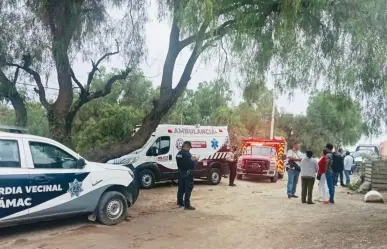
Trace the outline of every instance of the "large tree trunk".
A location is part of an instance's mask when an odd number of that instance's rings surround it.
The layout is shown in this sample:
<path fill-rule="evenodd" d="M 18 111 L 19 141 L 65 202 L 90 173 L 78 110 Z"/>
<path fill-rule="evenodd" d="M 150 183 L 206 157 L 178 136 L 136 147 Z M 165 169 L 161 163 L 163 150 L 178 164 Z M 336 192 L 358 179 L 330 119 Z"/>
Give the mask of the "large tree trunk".
<path fill-rule="evenodd" d="M 129 153 L 142 147 L 147 141 L 152 134 L 154 132 L 164 116 L 166 115 L 170 108 L 174 105 L 176 101 L 178 96 L 169 94 L 171 97 L 158 102 L 154 107 L 150 113 L 143 119 L 142 125 L 138 132 L 134 134 L 134 136 L 126 139 L 118 143 L 112 145 L 106 148 L 94 150 L 84 155 L 88 160 L 102 162 L 106 162 L 111 159 L 117 158 L 121 156 Z"/>
<path fill-rule="evenodd" d="M 50 138 L 51 138 L 67 146 L 68 147 L 73 148 L 71 137 L 72 120 L 70 121 L 69 121 L 67 116 L 68 116 L 66 111 L 62 112 L 58 112 L 56 109 L 48 111 L 48 115 L 49 134 Z"/>
<path fill-rule="evenodd" d="M 27 126 L 27 112 L 25 104 L 23 99 L 17 91 L 15 91 L 9 98 L 13 107 L 15 111 L 15 124 L 16 126 L 25 127 Z"/>
<path fill-rule="evenodd" d="M 3 71 L 0 70 L 0 83 L 2 84 L 2 88 L 3 94 L 6 99 L 10 100 L 13 107 L 15 111 L 15 125 L 18 126 L 25 127 L 27 124 L 27 111 L 25 105 L 24 100 L 21 96 L 17 90 L 16 86 L 16 82 L 18 78 L 19 73 L 19 69 L 17 69 L 15 73 L 14 79 L 12 81 L 5 75 Z"/>

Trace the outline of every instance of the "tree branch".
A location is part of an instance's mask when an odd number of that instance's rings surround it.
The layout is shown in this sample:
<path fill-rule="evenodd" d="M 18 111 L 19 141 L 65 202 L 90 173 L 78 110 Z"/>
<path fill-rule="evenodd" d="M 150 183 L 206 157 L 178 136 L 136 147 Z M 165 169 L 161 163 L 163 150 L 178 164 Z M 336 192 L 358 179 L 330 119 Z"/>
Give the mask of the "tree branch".
<path fill-rule="evenodd" d="M 233 25 L 237 24 L 236 23 L 236 20 L 234 19 L 226 21 L 220 25 L 215 29 L 208 32 L 204 34 L 203 39 L 204 40 L 212 38 L 210 37 L 223 36 L 232 29 Z M 181 49 L 195 42 L 197 38 L 197 35 L 193 35 L 181 41 L 180 40 L 180 45 Z"/>
<path fill-rule="evenodd" d="M 77 111 L 85 104 L 91 101 L 92 100 L 103 97 L 109 94 L 110 93 L 115 82 L 126 79 L 132 70 L 131 68 L 128 68 L 124 71 L 123 71 L 119 74 L 113 76 L 107 81 L 105 86 L 104 88 L 92 93 L 85 92 L 85 94 L 81 94 L 77 100 L 71 107 L 68 115 L 74 117 Z"/>
<path fill-rule="evenodd" d="M 13 82 L 13 85 L 15 85 L 18 79 L 19 73 L 19 68 L 16 68 L 16 70 L 14 76 L 12 84 Z"/>
<path fill-rule="evenodd" d="M 209 22 L 204 22 L 199 29 L 199 30 L 196 36 L 196 42 L 193 50 L 190 57 L 187 62 L 181 77 L 177 85 L 174 90 L 174 97 L 177 98 L 183 93 L 186 88 L 188 83 L 191 78 L 191 73 L 192 75 L 193 68 L 200 54 L 207 48 L 203 46 L 205 32 L 209 26 Z"/>
<path fill-rule="evenodd" d="M 89 89 L 91 84 L 94 77 L 95 72 L 100 70 L 98 68 L 98 67 L 101 62 L 108 57 L 119 53 L 119 47 L 117 39 L 116 41 L 117 51 L 113 52 L 111 52 L 104 54 L 95 64 L 93 60 L 91 61 L 92 63 L 92 69 L 88 76 L 87 84 L 85 90 L 87 92 L 89 92 Z"/>
<path fill-rule="evenodd" d="M 107 95 L 111 92 L 113 84 L 118 81 L 126 79 L 132 70 L 131 68 L 128 68 L 120 74 L 112 76 L 107 82 L 104 88 L 97 91 L 88 95 L 88 101 L 102 97 L 106 96 Z"/>
<path fill-rule="evenodd" d="M 239 8 L 249 5 L 253 5 L 262 3 L 262 0 L 240 0 L 236 2 L 238 3 L 234 3 L 228 6 L 221 8 L 217 12 L 218 15 L 223 15 L 228 13 Z"/>
<path fill-rule="evenodd" d="M 34 90 L 39 96 L 40 101 L 43 106 L 48 110 L 51 109 L 51 105 L 48 102 L 46 98 L 45 91 L 45 89 L 42 83 L 42 81 L 39 73 L 28 67 L 30 66 L 26 65 L 21 66 L 17 64 L 11 63 L 7 63 L 8 66 L 12 66 L 18 68 L 18 69 L 22 69 L 33 77 L 36 83 L 38 88 L 34 88 Z"/>
<path fill-rule="evenodd" d="M 71 76 L 73 80 L 78 86 L 81 90 L 81 94 L 85 94 L 86 93 L 85 89 L 78 79 L 76 77 L 73 70 L 72 69 L 71 67 L 70 71 L 71 69 Z"/>

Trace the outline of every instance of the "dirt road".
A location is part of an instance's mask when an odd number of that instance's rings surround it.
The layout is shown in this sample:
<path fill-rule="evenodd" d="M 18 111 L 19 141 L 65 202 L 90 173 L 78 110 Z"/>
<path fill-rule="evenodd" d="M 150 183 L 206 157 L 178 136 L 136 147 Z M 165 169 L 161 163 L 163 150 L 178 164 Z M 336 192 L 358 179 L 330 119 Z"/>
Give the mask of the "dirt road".
<path fill-rule="evenodd" d="M 225 178 L 219 186 L 196 184 L 191 202 L 197 207 L 197 211 L 185 211 L 175 207 L 175 199 L 176 187 L 169 184 L 163 184 L 152 190 L 143 190 L 137 203 L 130 210 L 131 220 L 114 227 L 107 227 L 88 222 L 83 218 L 72 219 L 28 225 L 0 230 L 0 248 L 9 249 L 32 248 L 51 249 L 84 249 L 88 248 L 103 249 L 113 248 L 117 249 L 126 248 L 144 249 L 149 248 L 167 249 L 180 248 L 195 249 L 204 248 L 208 249 L 217 248 L 227 249 L 232 248 L 254 249 L 259 248 L 270 249 L 295 248 L 357 248 L 366 249 L 387 248 L 387 206 L 382 204 L 366 204 L 362 202 L 362 196 L 349 194 L 342 188 L 338 188 L 337 204 L 331 206 L 321 204 L 311 205 L 301 204 L 299 199 L 287 199 L 285 195 L 286 180 L 275 184 L 271 183 L 250 181 L 238 181 L 235 188 L 227 187 Z"/>

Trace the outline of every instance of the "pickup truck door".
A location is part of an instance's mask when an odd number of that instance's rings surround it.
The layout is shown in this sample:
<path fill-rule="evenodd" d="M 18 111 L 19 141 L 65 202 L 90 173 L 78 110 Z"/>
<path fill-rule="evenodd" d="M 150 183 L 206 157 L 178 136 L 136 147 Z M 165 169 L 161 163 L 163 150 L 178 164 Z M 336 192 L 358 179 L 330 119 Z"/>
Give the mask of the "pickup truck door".
<path fill-rule="evenodd" d="M 28 218 L 28 214 L 31 201 L 24 188 L 28 186 L 30 181 L 24 155 L 21 139 L 16 138 L 11 136 L 7 137 L 7 135 L 1 135 L 0 138 L 0 209 L 0 227 L 2 223 L 8 223 L 15 222 L 22 219 Z"/>
<path fill-rule="evenodd" d="M 89 176 L 90 172 L 87 167 L 81 169 L 77 167 L 77 157 L 70 152 L 67 148 L 50 143 L 44 140 L 40 141 L 36 140 L 23 139 L 23 143 L 25 150 L 27 164 L 31 181 L 28 190 L 33 202 L 33 206 L 30 210 L 30 217 L 36 218 L 78 213 L 83 212 L 90 208 L 87 201 L 80 201 L 79 197 L 83 195 L 92 183 Z"/>

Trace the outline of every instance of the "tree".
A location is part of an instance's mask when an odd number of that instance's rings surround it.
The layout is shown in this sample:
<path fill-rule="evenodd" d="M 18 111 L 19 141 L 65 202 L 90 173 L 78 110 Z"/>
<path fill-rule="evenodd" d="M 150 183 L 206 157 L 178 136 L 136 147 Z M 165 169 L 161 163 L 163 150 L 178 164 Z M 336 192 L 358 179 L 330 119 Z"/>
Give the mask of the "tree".
<path fill-rule="evenodd" d="M 18 74 L 21 70 L 36 83 L 35 91 L 38 95 L 41 105 L 46 109 L 50 133 L 50 137 L 71 147 L 71 133 L 73 120 L 82 106 L 95 99 L 103 97 L 109 94 L 114 83 L 128 77 L 142 52 L 142 42 L 141 33 L 144 20 L 144 12 L 145 3 L 133 0 L 121 1 L 67 0 L 69 1 L 41 0 L 24 1 L 4 0 L 0 6 L 0 26 L 2 30 L 9 30 L 19 24 L 18 30 L 13 29 L 5 38 L 6 42 L 0 43 L 0 81 L 5 98 L 10 99 L 18 115 L 18 107 L 21 103 L 15 85 Z M 127 67 L 113 75 L 97 91 L 91 91 L 94 78 L 104 60 L 110 57 L 120 53 L 120 41 L 124 44 L 122 53 L 129 55 Z M 92 67 L 86 82 L 82 83 L 77 79 L 72 67 L 71 57 L 76 57 L 77 53 L 94 55 L 94 49 L 103 55 L 95 62 L 91 57 Z M 41 72 L 51 65 L 55 67 L 59 88 L 59 92 L 56 100 L 52 104 L 47 98 Z M 120 24 L 109 20 L 106 9 L 108 6 L 121 7 L 126 7 L 126 14 Z M 10 72 L 15 67 L 15 77 L 11 80 L 6 76 L 6 72 Z M 74 100 L 73 83 L 78 88 L 79 96 Z M 110 48 L 112 44 L 111 37 L 115 37 L 115 51 Z M 20 116 L 25 117 L 25 113 L 21 112 Z M 21 118 L 22 123 L 25 118 Z M 35 38 L 37 42 L 33 43 Z"/>
<path fill-rule="evenodd" d="M 146 79 L 141 72 L 134 72 L 125 80 L 121 80 L 114 85 L 110 94 L 102 99 L 97 99 L 84 106 L 77 114 L 74 122 L 72 136 L 74 146 L 78 152 L 83 153 L 87 152 L 91 149 L 105 147 L 112 143 L 122 140 L 122 138 L 130 137 L 136 125 L 141 124 L 141 121 L 147 111 L 151 108 L 152 104 L 151 100 L 155 91 L 150 81 Z M 96 78 L 93 87 L 98 90 L 112 75 L 105 73 Z"/>
<path fill-rule="evenodd" d="M 170 43 L 164 65 L 158 98 L 153 102 L 153 106 L 143 120 L 142 126 L 134 136 L 112 145 L 105 149 L 93 151 L 86 156 L 102 162 L 123 155 L 141 147 L 185 90 L 190 79 L 193 68 L 200 55 L 204 53 L 220 51 L 228 49 L 249 78 L 255 77 L 262 79 L 272 63 L 278 63 L 287 74 L 286 84 L 278 84 L 279 90 L 290 90 L 298 86 L 309 88 L 317 84 L 318 80 L 323 76 L 327 86 L 342 91 L 362 92 L 364 96 L 375 95 L 373 90 L 382 90 L 384 73 L 379 69 L 384 68 L 386 45 L 383 41 L 386 34 L 386 19 L 385 7 L 387 3 L 381 0 L 369 1 L 358 0 L 330 1 L 321 0 L 313 1 L 297 0 L 293 1 L 283 0 L 273 1 L 251 0 L 160 0 L 162 15 L 171 19 Z M 74 31 L 79 25 L 68 25 L 72 21 L 77 24 L 82 23 L 83 3 L 95 3 L 95 1 L 73 1 L 60 2 L 54 1 L 46 1 L 42 4 L 36 4 L 33 13 L 44 8 L 42 21 L 51 20 L 50 35 L 56 39 L 53 47 L 53 55 L 58 73 L 58 80 L 62 91 L 54 105 L 54 111 L 47 113 L 52 120 L 50 127 L 57 128 L 67 134 L 66 123 L 67 112 L 73 104 L 70 88 L 71 74 L 69 66 L 62 52 L 67 52 L 72 36 L 57 36 L 65 33 L 57 31 Z M 191 54 L 177 85 L 173 87 L 173 77 L 175 62 L 181 51 L 187 47 L 191 48 Z M 73 78 L 81 90 L 81 96 L 90 96 L 86 90 L 83 94 L 79 82 Z M 28 72 L 26 65 L 11 65 Z M 37 91 L 42 96 L 43 91 L 39 83 Z M 59 139 L 65 137 L 63 134 L 59 134 Z M 51 129 L 51 133 L 55 135 L 55 130 Z M 54 120 L 52 116 L 60 116 Z M 126 1 L 117 1 L 121 4 Z M 94 18 L 90 20 L 101 20 Z"/>
<path fill-rule="evenodd" d="M 328 92 L 319 92 L 310 98 L 310 102 L 307 109 L 307 116 L 309 121 L 313 123 L 318 123 L 322 128 L 321 133 L 330 135 L 330 142 L 332 143 L 337 147 L 355 144 L 361 137 L 363 130 L 362 109 L 359 102 L 355 101 L 351 98 L 341 94 L 332 94 Z"/>
<path fill-rule="evenodd" d="M 371 4 L 361 1 L 306 1 L 302 0 L 290 1 L 219 0 L 195 1 L 177 1 L 160 1 L 163 8 L 169 11 L 172 22 L 170 37 L 169 49 L 165 60 L 159 98 L 152 110 L 144 119 L 142 127 L 131 140 L 126 140 L 113 146 L 108 150 L 95 152 L 96 159 L 103 161 L 129 153 L 143 145 L 172 105 L 176 103 L 178 97 L 182 95 L 187 86 L 194 66 L 200 55 L 213 46 L 221 46 L 224 39 L 228 43 L 234 56 L 243 60 L 240 64 L 247 65 L 245 72 L 264 75 L 273 59 L 278 60 L 289 73 L 286 87 L 295 88 L 297 82 L 304 82 L 307 87 L 311 84 L 305 79 L 313 73 L 320 77 L 323 69 L 330 69 L 338 68 L 346 63 L 339 56 L 347 50 L 347 42 L 351 43 L 355 51 L 362 48 L 362 38 L 370 30 L 362 25 L 362 29 L 353 28 L 353 22 L 360 24 L 367 21 L 371 16 L 379 15 L 381 19 L 387 15 L 379 8 L 387 4 L 382 1 L 375 1 Z M 176 87 L 172 88 L 172 77 L 177 56 L 186 46 L 191 46 L 192 51 L 183 73 Z M 382 38 L 384 25 L 379 23 L 372 23 L 378 30 L 374 37 Z M 343 42 L 343 37 L 351 37 L 350 41 Z M 353 66 L 364 67 L 362 62 Z M 251 67 L 250 62 L 255 62 L 256 67 Z M 350 11 L 342 12 L 349 8 Z M 356 56 L 354 52 L 350 56 Z"/>
<path fill-rule="evenodd" d="M 5 72 L 0 71 L 0 100 L 4 99 L 10 101 L 14 109 L 15 115 L 15 119 L 14 124 L 17 126 L 25 127 L 27 124 L 27 110 L 24 102 L 24 98 L 19 92 L 16 87 L 16 82 L 18 78 L 19 70 L 20 69 L 16 69 L 15 74 L 13 79 L 11 80 L 3 73 Z"/>
<path fill-rule="evenodd" d="M 223 108 L 228 109 L 232 96 L 232 94 L 228 82 L 221 78 L 208 82 L 200 82 L 197 89 L 194 91 L 187 89 L 172 108 L 163 120 L 163 122 L 174 124 L 182 124 L 193 125 L 197 124 L 206 125 L 212 125 L 216 122 L 213 116 L 218 109 Z"/>
<path fill-rule="evenodd" d="M 355 144 L 361 137 L 364 131 L 363 128 L 364 127 L 360 105 L 358 102 L 344 95 L 338 95 L 327 92 L 316 92 L 310 99 L 307 110 L 307 115 L 302 115 L 282 114 L 279 119 L 279 128 L 283 130 L 288 143 L 292 144 L 296 141 L 301 141 L 304 149 L 310 149 L 319 156 L 326 143 L 333 143 L 337 149 L 338 147 Z"/>
<path fill-rule="evenodd" d="M 29 120 L 29 121 L 26 127 L 29 133 L 35 135 L 47 137 L 49 132 L 48 131 L 48 124 L 46 116 L 46 111 L 41 105 L 41 104 L 30 100 L 27 98 L 25 102 L 26 113 L 29 115 L 25 118 Z M 15 111 L 6 104 L 0 104 L 0 109 L 1 125 L 11 125 L 15 124 L 15 114 L 14 116 Z"/>

